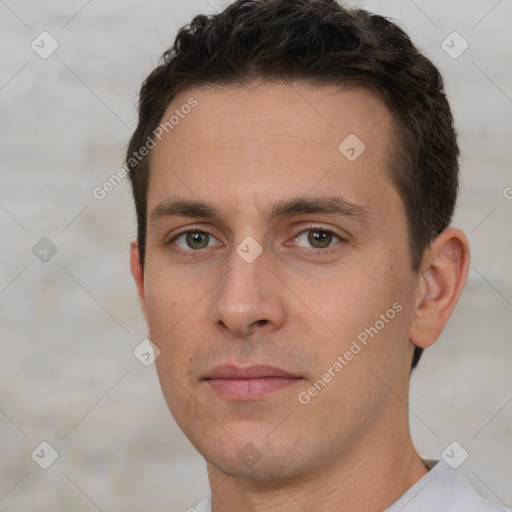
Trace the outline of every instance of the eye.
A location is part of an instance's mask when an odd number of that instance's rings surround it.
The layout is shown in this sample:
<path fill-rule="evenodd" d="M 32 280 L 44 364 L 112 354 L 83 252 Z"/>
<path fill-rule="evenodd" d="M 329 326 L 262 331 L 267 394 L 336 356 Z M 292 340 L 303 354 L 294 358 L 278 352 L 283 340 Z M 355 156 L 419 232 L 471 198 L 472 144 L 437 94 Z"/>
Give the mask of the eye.
<path fill-rule="evenodd" d="M 197 231 L 187 231 L 179 234 L 173 237 L 169 242 L 170 244 L 175 242 L 178 248 L 184 251 L 189 251 L 190 249 L 197 250 L 202 249 L 216 245 L 221 244 L 211 244 L 210 242 L 217 240 L 210 233 L 203 231 Z"/>
<path fill-rule="evenodd" d="M 336 241 L 343 241 L 342 237 L 334 233 L 333 231 L 318 227 L 312 227 L 301 232 L 295 239 L 296 243 L 304 247 L 304 243 L 309 244 L 309 246 L 318 249 L 327 249 L 336 243 Z"/>

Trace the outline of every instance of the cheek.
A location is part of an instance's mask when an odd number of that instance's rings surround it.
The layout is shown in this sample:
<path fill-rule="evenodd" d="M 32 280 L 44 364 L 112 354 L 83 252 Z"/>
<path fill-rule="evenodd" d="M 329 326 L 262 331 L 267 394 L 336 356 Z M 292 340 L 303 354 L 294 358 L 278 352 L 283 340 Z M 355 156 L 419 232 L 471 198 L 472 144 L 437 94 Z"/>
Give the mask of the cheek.
<path fill-rule="evenodd" d="M 150 327 L 153 331 L 153 335 L 160 336 L 177 324 L 180 318 L 184 317 L 194 304 L 194 300 L 198 288 L 186 284 L 183 275 L 183 274 L 165 264 L 160 264 L 157 258 L 153 257 L 152 260 L 148 261 L 145 279 L 145 293 L 147 309 L 148 309 Z"/>
<path fill-rule="evenodd" d="M 148 317 L 148 335 L 152 342 L 160 349 L 160 355 L 156 361 L 157 365 L 161 365 L 173 374 L 175 374 L 179 363 L 184 364 L 187 357 L 187 347 L 190 347 L 190 343 L 185 343 L 183 336 L 183 326 L 187 325 L 188 318 L 184 309 L 182 301 L 173 287 L 161 287 L 157 288 L 153 288 L 151 296 L 147 301 Z"/>
<path fill-rule="evenodd" d="M 323 279 L 303 282 L 296 294 L 316 313 L 316 322 L 323 325 L 331 332 L 327 332 L 326 340 L 336 337 L 343 340 L 355 335 L 366 327 L 375 323 L 381 313 L 385 313 L 397 299 L 398 289 L 392 278 L 391 271 L 376 271 L 370 264 L 358 267 L 342 268 Z"/>
<path fill-rule="evenodd" d="M 173 324 L 177 321 L 178 313 L 176 305 L 180 303 L 176 288 L 172 286 L 165 286 L 157 282 L 150 285 L 146 291 L 146 301 L 149 318 L 149 328 L 153 337 L 158 338 L 164 336 L 165 332 L 172 328 Z"/>
<path fill-rule="evenodd" d="M 204 339 L 205 319 L 208 287 L 203 288 L 200 283 L 191 283 L 175 272 L 154 272 L 153 275 L 158 277 L 149 280 L 146 292 L 146 300 L 148 315 L 148 325 L 149 337 L 157 346 L 161 352 L 157 362 L 174 374 L 183 375 Z"/>
<path fill-rule="evenodd" d="M 304 299 L 318 315 L 310 325 L 318 324 L 319 328 L 318 333 L 327 333 L 323 338 L 319 336 L 314 346 L 325 372 L 332 366 L 339 356 L 343 356 L 344 374 L 352 373 L 351 382 L 360 378 L 368 378 L 368 367 L 386 372 L 396 365 L 401 365 L 406 354 L 409 327 L 411 322 L 411 308 L 409 304 L 412 296 L 408 291 L 412 284 L 391 259 L 386 262 L 381 258 L 376 265 L 368 264 L 350 268 L 325 281 L 321 291 L 313 286 L 303 286 Z M 353 373 L 357 367 L 362 371 Z"/>

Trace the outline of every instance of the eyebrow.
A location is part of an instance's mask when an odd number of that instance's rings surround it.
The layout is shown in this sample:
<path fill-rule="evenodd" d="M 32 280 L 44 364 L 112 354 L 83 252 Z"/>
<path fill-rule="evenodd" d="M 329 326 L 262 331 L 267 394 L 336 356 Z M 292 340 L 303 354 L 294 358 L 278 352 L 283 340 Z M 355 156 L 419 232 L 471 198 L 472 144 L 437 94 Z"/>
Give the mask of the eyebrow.
<path fill-rule="evenodd" d="M 370 210 L 363 206 L 352 203 L 340 196 L 331 196 L 329 197 L 315 197 L 311 198 L 299 197 L 279 201 L 264 211 L 264 217 L 268 221 L 290 217 L 302 214 L 323 214 L 349 217 L 361 222 L 368 221 L 370 217 Z M 174 217 L 191 217 L 209 220 L 222 218 L 221 213 L 210 203 L 202 201 L 186 199 L 171 199 L 161 203 L 152 210 L 149 222 L 154 223 L 163 218 Z"/>

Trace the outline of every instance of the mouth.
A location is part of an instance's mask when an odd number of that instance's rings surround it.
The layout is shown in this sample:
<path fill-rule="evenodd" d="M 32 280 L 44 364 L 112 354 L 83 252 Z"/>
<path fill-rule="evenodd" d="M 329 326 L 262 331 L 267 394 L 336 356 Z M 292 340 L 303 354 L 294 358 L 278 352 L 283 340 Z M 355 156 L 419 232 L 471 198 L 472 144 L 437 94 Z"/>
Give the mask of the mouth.
<path fill-rule="evenodd" d="M 292 374 L 281 368 L 263 365 L 256 365 L 248 367 L 241 367 L 233 365 L 223 365 L 212 370 L 203 380 L 212 391 L 226 399 L 244 401 L 260 400 L 270 395 L 288 388 L 302 381 L 303 377 Z"/>

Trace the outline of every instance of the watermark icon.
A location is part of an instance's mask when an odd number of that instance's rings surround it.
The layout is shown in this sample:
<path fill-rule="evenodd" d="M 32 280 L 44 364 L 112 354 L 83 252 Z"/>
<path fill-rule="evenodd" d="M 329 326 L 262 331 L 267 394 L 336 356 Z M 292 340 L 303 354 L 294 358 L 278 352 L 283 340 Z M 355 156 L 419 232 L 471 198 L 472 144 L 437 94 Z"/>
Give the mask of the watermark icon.
<path fill-rule="evenodd" d="M 365 151 L 366 147 L 364 143 L 354 134 L 350 134 L 339 144 L 338 149 L 350 162 L 354 161 Z"/>
<path fill-rule="evenodd" d="M 34 461 L 43 469 L 49 468 L 57 459 L 59 455 L 57 451 L 53 447 L 49 442 L 43 441 L 32 451 L 31 456 Z"/>
<path fill-rule="evenodd" d="M 237 456 L 240 461 L 247 467 L 252 468 L 262 457 L 260 450 L 251 442 L 247 442 L 238 452 Z"/>
<path fill-rule="evenodd" d="M 343 355 L 339 355 L 336 360 L 319 379 L 318 379 L 305 391 L 300 392 L 298 396 L 298 401 L 303 405 L 309 404 L 312 398 L 318 395 L 336 375 L 340 373 L 368 343 L 369 338 L 373 339 L 381 331 L 394 319 L 396 315 L 402 311 L 403 307 L 400 303 L 396 302 L 385 313 L 380 314 L 379 318 L 373 325 L 362 330 L 357 336 L 357 340 L 353 340 L 350 347 Z"/>
<path fill-rule="evenodd" d="M 32 252 L 42 263 L 46 263 L 55 256 L 58 250 L 57 246 L 47 237 L 42 237 L 32 248 Z"/>
<path fill-rule="evenodd" d="M 33 40 L 31 44 L 31 48 L 43 59 L 47 59 L 58 49 L 59 45 L 57 41 L 47 31 L 43 31 Z"/>
<path fill-rule="evenodd" d="M 129 169 L 135 168 L 143 159 L 149 155 L 150 151 L 156 147 L 156 143 L 155 139 L 162 140 L 164 133 L 168 133 L 176 127 L 182 119 L 183 119 L 198 105 L 198 101 L 194 97 L 190 97 L 179 109 L 175 109 L 174 112 L 167 121 L 161 122 L 157 128 L 152 132 L 153 136 L 148 136 L 144 144 L 140 147 L 138 151 L 134 151 L 128 158 L 126 162 L 101 185 L 93 189 L 93 195 L 95 199 L 102 200 L 106 197 L 108 193 L 115 189 L 129 173 Z"/>
<path fill-rule="evenodd" d="M 457 441 L 453 441 L 443 450 L 441 454 L 441 458 L 449 465 L 454 469 L 456 469 L 462 465 L 466 461 L 469 456 L 468 452 Z"/>
<path fill-rule="evenodd" d="M 248 236 L 237 246 L 236 251 L 245 262 L 250 263 L 254 262 L 263 251 L 263 249 L 259 243 L 252 237 Z"/>
<path fill-rule="evenodd" d="M 469 47 L 469 43 L 465 40 L 461 34 L 456 31 L 454 31 L 447 36 L 442 42 L 441 47 L 452 59 L 456 59 L 460 57 Z"/>
<path fill-rule="evenodd" d="M 136 358 L 145 366 L 149 366 L 159 357 L 160 353 L 160 349 L 150 340 L 146 338 L 134 349 L 133 353 Z"/>
<path fill-rule="evenodd" d="M 512 186 L 508 186 L 504 188 L 503 192 L 503 196 L 508 200 L 512 200 Z"/>

